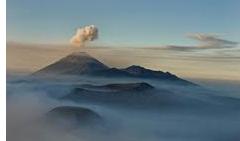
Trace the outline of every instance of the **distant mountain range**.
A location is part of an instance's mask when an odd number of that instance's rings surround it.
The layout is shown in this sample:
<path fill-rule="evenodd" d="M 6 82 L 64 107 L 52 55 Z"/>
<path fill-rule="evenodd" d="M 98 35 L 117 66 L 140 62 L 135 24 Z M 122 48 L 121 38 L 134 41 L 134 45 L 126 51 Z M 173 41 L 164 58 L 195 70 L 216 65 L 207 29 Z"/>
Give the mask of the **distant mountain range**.
<path fill-rule="evenodd" d="M 82 52 L 75 52 L 65 57 L 54 63 L 49 65 L 46 67 L 34 73 L 34 75 L 50 74 L 59 75 L 85 75 L 97 77 L 108 77 L 108 78 L 112 77 L 114 78 L 119 77 L 124 78 L 122 77 L 132 78 L 153 79 L 155 80 L 168 81 L 180 84 L 187 85 L 197 85 L 193 83 L 180 78 L 175 75 L 168 72 L 156 71 L 148 69 L 145 68 L 140 66 L 134 65 L 122 69 L 116 68 L 111 68 L 96 59 L 92 57 L 86 53 Z"/>

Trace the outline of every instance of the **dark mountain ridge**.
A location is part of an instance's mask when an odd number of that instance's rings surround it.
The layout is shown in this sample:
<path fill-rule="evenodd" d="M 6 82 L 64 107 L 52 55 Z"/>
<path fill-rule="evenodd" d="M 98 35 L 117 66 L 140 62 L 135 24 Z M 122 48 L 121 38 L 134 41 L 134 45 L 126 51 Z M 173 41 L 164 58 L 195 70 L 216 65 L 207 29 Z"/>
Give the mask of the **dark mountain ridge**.
<path fill-rule="evenodd" d="M 81 85 L 82 88 L 87 89 L 102 91 L 118 92 L 131 91 L 135 91 L 139 92 L 140 91 L 144 91 L 154 89 L 154 87 L 147 83 L 143 82 L 139 83 L 117 83 L 102 85 L 91 85 L 89 84 Z"/>
<path fill-rule="evenodd" d="M 150 70 L 140 66 L 134 65 L 122 69 L 116 68 L 111 68 L 96 59 L 92 57 L 86 53 L 82 52 L 76 52 L 67 56 L 52 64 L 51 64 L 44 68 L 34 73 L 33 75 L 84 75 L 98 77 L 106 77 L 110 78 L 110 77 L 114 78 L 118 77 L 135 78 L 152 79 L 164 81 L 168 81 L 176 83 L 176 84 L 196 86 L 197 85 L 193 83 L 180 78 L 175 75 L 168 72 Z"/>

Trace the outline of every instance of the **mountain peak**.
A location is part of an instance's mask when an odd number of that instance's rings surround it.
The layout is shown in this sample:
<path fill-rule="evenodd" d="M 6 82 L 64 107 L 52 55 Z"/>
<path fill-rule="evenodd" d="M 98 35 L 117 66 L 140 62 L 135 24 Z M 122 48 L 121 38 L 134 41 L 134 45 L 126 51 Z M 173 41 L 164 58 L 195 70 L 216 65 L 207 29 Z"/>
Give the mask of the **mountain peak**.
<path fill-rule="evenodd" d="M 108 66 L 107 66 L 91 56 L 84 52 L 75 52 L 73 53 L 46 67 L 42 69 L 35 73 L 36 74 L 50 73 L 55 74 L 63 74 L 70 75 L 75 74 L 73 75 L 81 74 L 85 74 L 90 73 L 94 71 L 96 71 L 108 69 Z"/>
<path fill-rule="evenodd" d="M 132 70 L 141 70 L 146 69 L 144 67 L 136 65 L 133 65 L 128 67 L 125 69 Z"/>
<path fill-rule="evenodd" d="M 89 55 L 85 52 L 74 52 L 69 55 L 61 59 L 61 61 L 63 61 L 73 63 L 77 63 L 92 61 L 99 61 Z"/>
<path fill-rule="evenodd" d="M 138 75 L 147 76 L 151 76 L 157 74 L 157 75 L 162 74 L 164 74 L 164 72 L 160 71 L 156 71 L 148 69 L 145 68 L 140 66 L 135 65 L 131 65 L 133 66 L 130 66 L 124 69 L 123 70 L 133 75 Z"/>

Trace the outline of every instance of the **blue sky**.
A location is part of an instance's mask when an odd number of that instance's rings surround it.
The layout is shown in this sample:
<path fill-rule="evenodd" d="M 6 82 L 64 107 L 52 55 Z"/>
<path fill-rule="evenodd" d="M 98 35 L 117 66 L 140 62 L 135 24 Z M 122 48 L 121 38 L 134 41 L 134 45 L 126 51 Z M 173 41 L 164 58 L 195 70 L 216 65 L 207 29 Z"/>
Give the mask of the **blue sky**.
<path fill-rule="evenodd" d="M 175 45 L 194 45 L 196 41 L 186 38 L 186 35 L 190 33 L 201 33 L 216 34 L 226 39 L 239 42 L 240 32 L 240 0 L 175 0 L 117 0 L 73 0 L 7 0 L 7 41 L 39 43 L 67 43 L 78 27 L 90 24 L 96 25 L 100 31 L 99 39 L 96 43 L 117 46 L 121 45 L 126 46 L 144 46 Z"/>

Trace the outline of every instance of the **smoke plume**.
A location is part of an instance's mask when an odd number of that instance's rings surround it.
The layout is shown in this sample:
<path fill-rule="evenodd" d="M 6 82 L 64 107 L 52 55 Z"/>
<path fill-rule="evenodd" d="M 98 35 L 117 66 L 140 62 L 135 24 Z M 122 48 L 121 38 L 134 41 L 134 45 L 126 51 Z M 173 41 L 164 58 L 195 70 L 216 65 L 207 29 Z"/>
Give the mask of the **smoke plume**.
<path fill-rule="evenodd" d="M 94 25 L 88 25 L 90 26 L 81 27 L 83 28 L 78 28 L 76 34 L 71 38 L 70 43 L 76 46 L 80 46 L 78 47 L 84 46 L 85 43 L 89 41 L 92 41 L 98 38 L 98 28 Z"/>

